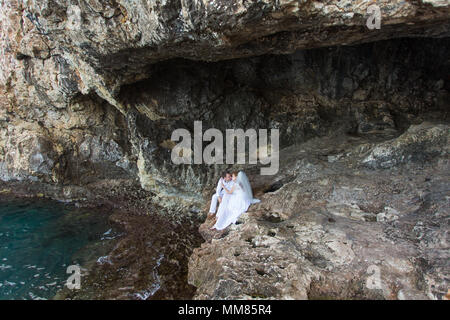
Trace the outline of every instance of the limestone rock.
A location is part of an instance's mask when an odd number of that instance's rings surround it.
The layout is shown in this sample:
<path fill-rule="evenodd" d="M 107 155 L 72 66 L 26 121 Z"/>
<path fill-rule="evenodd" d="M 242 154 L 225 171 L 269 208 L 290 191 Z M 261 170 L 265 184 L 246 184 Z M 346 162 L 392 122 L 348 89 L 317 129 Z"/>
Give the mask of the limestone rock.
<path fill-rule="evenodd" d="M 55 47 L 69 63 L 77 69 L 83 92 L 94 90 L 105 99 L 121 108 L 114 97 L 121 84 L 142 79 L 150 63 L 180 57 L 201 60 L 218 60 L 270 53 L 290 53 L 297 49 L 380 40 L 392 37 L 394 29 L 396 37 L 417 36 L 437 36 L 448 35 L 449 29 L 448 21 L 449 5 L 441 1 L 420 1 L 416 2 L 394 1 L 383 1 L 378 4 L 382 13 L 382 28 L 372 33 L 364 26 L 368 17 L 367 8 L 373 3 L 369 1 L 358 2 L 329 0 L 325 2 L 309 1 L 275 1 L 269 0 L 248 2 L 240 0 L 226 1 L 186 1 L 172 0 L 161 3 L 141 1 L 83 1 L 75 5 L 65 1 L 29 1 L 18 4 L 10 0 L 3 4 L 5 17 L 8 13 L 21 15 L 26 24 L 33 26 L 36 32 L 55 43 Z"/>
<path fill-rule="evenodd" d="M 365 150 L 354 145 L 366 145 L 364 139 L 343 141 L 335 137 L 319 139 L 281 152 L 287 160 L 282 166 L 280 175 L 294 175 L 290 182 L 284 183 L 275 191 L 257 195 L 262 201 L 243 214 L 243 221 L 226 229 L 224 234 L 217 237 L 213 234 L 203 232 L 211 223 L 209 219 L 199 228 L 206 241 L 201 247 L 194 250 L 189 262 L 189 282 L 197 287 L 196 299 L 314 299 L 319 298 L 360 299 L 442 299 L 448 287 L 446 276 L 449 272 L 446 236 L 446 218 L 448 214 L 448 153 L 440 153 L 426 163 L 416 162 L 395 162 L 395 169 L 354 169 L 353 164 L 365 158 L 364 151 L 358 154 L 349 152 L 349 156 L 331 163 L 320 156 L 326 151 L 320 147 L 332 145 L 348 150 Z M 447 136 L 449 125 L 433 125 L 429 123 L 413 128 L 389 143 L 394 160 L 404 149 L 403 141 L 409 141 L 421 131 L 419 141 L 429 148 L 413 149 L 426 154 L 432 146 L 437 149 L 447 146 L 431 132 L 439 132 L 438 137 Z M 314 170 L 305 163 L 312 163 L 322 168 L 320 175 L 302 175 L 303 170 Z M 387 143 L 374 143 L 374 150 Z"/>
<path fill-rule="evenodd" d="M 176 128 L 192 129 L 193 121 L 201 120 L 205 128 L 255 128 L 281 128 L 281 145 L 287 146 L 332 132 L 361 134 L 388 133 L 393 136 L 404 131 L 412 123 L 435 117 L 445 110 L 448 93 L 443 79 L 447 76 L 448 39 L 398 40 L 361 44 L 401 36 L 444 37 L 449 35 L 449 8 L 437 2 L 382 2 L 383 29 L 368 31 L 364 25 L 369 0 L 354 4 L 348 1 L 309 2 L 289 1 L 216 1 L 208 2 L 171 0 L 163 4 L 144 1 L 82 1 L 76 5 L 66 1 L 5 1 L 0 5 L 2 54 L 0 64 L 0 120 L 20 126 L 38 122 L 49 131 L 42 134 L 59 146 L 59 168 L 49 167 L 48 172 L 58 171 L 57 177 L 32 176 L 42 181 L 56 181 L 75 184 L 86 184 L 98 178 L 112 177 L 138 179 L 143 189 L 158 195 L 161 203 L 169 207 L 199 210 L 204 200 L 204 193 L 212 188 L 218 175 L 226 166 L 186 165 L 174 167 L 170 159 L 171 147 L 166 143 Z M 359 46 L 322 47 L 351 44 Z M 369 59 L 374 51 L 379 59 Z"/>
<path fill-rule="evenodd" d="M 0 178 L 12 190 L 21 182 L 26 196 L 44 191 L 56 199 L 73 200 L 113 197 L 125 201 L 151 203 L 174 214 L 201 217 L 220 173 L 230 165 L 183 164 L 175 167 L 170 158 L 174 142 L 169 139 L 174 129 L 183 128 L 192 133 L 194 121 L 202 121 L 203 128 L 279 129 L 281 147 L 280 172 L 274 177 L 258 176 L 260 166 L 235 165 L 231 168 L 248 172 L 255 192 L 263 201 L 240 219 L 240 223 L 221 233 L 211 232 L 212 216 L 199 230 L 207 241 L 193 253 L 190 262 L 190 282 L 198 288 L 196 298 L 376 298 L 397 299 L 423 297 L 440 298 L 448 287 L 448 249 L 445 230 L 448 206 L 448 138 L 450 6 L 448 1 L 434 0 L 406 1 L 377 1 L 382 14 L 381 30 L 370 30 L 365 26 L 371 1 L 226 0 L 106 1 L 31 0 L 23 1 L 4 0 L 0 4 Z M 380 270 L 380 282 L 369 275 Z"/>
<path fill-rule="evenodd" d="M 365 165 L 370 167 L 389 168 L 401 163 L 412 161 L 426 161 L 435 157 L 448 155 L 450 150 L 449 147 L 450 133 L 448 129 L 445 125 L 436 125 L 424 123 L 418 126 L 412 126 L 401 136 L 393 141 L 387 141 L 384 143 L 376 146 L 362 162 Z"/>

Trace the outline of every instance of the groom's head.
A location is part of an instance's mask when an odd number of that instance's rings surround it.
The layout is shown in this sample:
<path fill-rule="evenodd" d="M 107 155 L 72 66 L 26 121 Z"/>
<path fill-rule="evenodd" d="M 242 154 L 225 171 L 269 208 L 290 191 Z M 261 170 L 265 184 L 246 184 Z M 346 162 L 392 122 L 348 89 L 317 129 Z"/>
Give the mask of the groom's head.
<path fill-rule="evenodd" d="M 223 179 L 228 182 L 229 181 L 230 181 L 232 177 L 230 173 L 231 172 L 225 171 L 222 175 Z"/>

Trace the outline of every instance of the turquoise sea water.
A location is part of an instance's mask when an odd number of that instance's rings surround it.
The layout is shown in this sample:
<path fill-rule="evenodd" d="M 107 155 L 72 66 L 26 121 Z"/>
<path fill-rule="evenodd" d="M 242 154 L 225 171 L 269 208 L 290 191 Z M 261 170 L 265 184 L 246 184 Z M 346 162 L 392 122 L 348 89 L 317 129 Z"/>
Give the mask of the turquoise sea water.
<path fill-rule="evenodd" d="M 11 201 L 5 202 L 0 200 L 0 299 L 51 299 L 59 289 L 63 287 L 70 274 L 66 273 L 68 266 L 76 264 L 85 266 L 107 254 L 111 248 L 112 240 L 118 235 L 118 231 L 111 225 L 106 214 L 93 211 L 89 209 L 81 209 L 51 201 Z"/>

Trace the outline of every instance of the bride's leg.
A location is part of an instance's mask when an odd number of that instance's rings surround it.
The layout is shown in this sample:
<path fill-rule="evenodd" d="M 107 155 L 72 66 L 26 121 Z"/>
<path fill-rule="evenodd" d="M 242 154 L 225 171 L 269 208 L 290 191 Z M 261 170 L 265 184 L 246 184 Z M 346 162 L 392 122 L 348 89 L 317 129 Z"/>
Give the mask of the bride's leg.
<path fill-rule="evenodd" d="M 217 215 L 216 214 L 217 219 L 214 228 L 218 230 L 222 230 L 229 226 L 231 223 L 230 219 L 232 219 L 232 208 L 233 204 L 231 204 L 237 200 L 233 194 L 226 194 L 223 198 L 221 204 L 219 205 L 219 209 Z"/>

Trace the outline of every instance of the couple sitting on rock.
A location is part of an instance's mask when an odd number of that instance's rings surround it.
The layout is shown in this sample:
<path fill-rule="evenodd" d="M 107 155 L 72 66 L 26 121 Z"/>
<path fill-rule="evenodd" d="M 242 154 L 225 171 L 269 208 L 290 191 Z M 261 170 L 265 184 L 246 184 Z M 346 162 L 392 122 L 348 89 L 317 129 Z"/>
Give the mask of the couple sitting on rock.
<path fill-rule="evenodd" d="M 217 186 L 216 191 L 212 198 L 210 209 L 210 214 L 214 214 L 216 212 L 217 202 L 219 202 L 219 207 L 216 216 L 216 223 L 211 229 L 223 230 L 231 224 L 236 222 L 240 215 L 248 210 L 249 206 L 253 203 L 261 202 L 257 199 L 254 199 L 250 183 L 246 175 L 243 171 L 230 173 L 225 171 L 220 179 Z"/>

